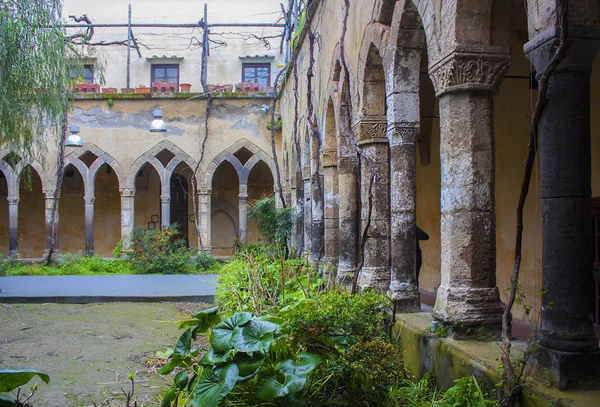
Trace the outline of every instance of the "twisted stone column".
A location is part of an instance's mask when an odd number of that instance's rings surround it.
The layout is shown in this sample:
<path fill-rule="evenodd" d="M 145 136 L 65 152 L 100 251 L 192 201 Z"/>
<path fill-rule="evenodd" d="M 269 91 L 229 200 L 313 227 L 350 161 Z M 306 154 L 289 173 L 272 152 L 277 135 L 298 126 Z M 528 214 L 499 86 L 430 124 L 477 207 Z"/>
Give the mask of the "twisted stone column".
<path fill-rule="evenodd" d="M 239 187 L 239 243 L 243 244 L 247 243 L 247 230 L 248 226 L 247 219 L 247 209 L 248 201 L 247 184 L 240 184 Z"/>
<path fill-rule="evenodd" d="M 94 252 L 94 207 L 95 197 L 84 196 L 85 204 L 85 256 L 93 256 Z"/>
<path fill-rule="evenodd" d="M 375 175 L 372 187 L 372 204 L 370 222 L 364 249 L 364 264 L 359 276 L 358 283 L 361 288 L 373 288 L 387 292 L 390 282 L 390 206 L 389 183 L 389 149 L 386 134 L 387 125 L 385 116 L 367 116 L 356 125 L 355 129 L 362 152 L 361 161 L 361 199 L 362 207 L 361 214 L 362 222 L 361 229 L 364 229 L 369 219 L 369 194 L 371 174 Z"/>
<path fill-rule="evenodd" d="M 358 200 L 359 196 L 358 185 L 358 159 L 355 155 L 354 157 L 344 157 L 340 158 L 338 163 L 339 189 L 339 248 L 338 271 L 338 279 L 350 282 L 356 270 L 357 264 L 357 248 L 359 236 L 358 231 Z"/>
<path fill-rule="evenodd" d="M 9 247 L 8 258 L 14 258 L 18 257 L 18 237 L 19 233 L 18 222 L 18 207 L 20 199 L 18 196 L 8 196 L 9 225 Z"/>
<path fill-rule="evenodd" d="M 123 250 L 126 251 L 131 249 L 131 236 L 134 226 L 134 218 L 135 188 L 120 188 L 121 200 L 121 237 Z"/>
<path fill-rule="evenodd" d="M 495 189 L 494 185 L 495 167 L 493 127 L 493 97 L 510 63 L 509 56 L 498 54 L 475 54 L 455 52 L 430 68 L 430 75 L 439 101 L 441 152 L 441 280 L 433 313 L 434 317 L 447 323 L 456 324 L 457 331 L 462 326 L 488 326 L 493 329 L 499 328 L 503 311 L 496 282 Z"/>
<path fill-rule="evenodd" d="M 419 127 L 405 123 L 393 123 L 388 126 L 387 133 L 390 144 L 390 175 L 391 235 L 391 280 L 388 295 L 396 301 L 397 310 L 403 312 L 418 312 L 420 308 L 419 288 L 417 283 L 416 266 L 416 142 L 419 132 Z"/>

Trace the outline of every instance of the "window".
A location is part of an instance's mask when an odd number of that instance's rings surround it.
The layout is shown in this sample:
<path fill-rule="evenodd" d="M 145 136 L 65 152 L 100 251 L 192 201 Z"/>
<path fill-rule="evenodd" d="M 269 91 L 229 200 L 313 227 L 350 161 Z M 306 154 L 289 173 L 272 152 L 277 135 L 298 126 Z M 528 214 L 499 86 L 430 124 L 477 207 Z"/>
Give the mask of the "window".
<path fill-rule="evenodd" d="M 261 88 L 270 86 L 270 63 L 242 63 L 242 82 L 251 82 L 258 83 Z"/>
<path fill-rule="evenodd" d="M 151 70 L 151 82 L 170 82 L 175 83 L 178 89 L 179 83 L 179 65 L 172 64 L 170 65 L 152 65 Z"/>
<path fill-rule="evenodd" d="M 95 83 L 94 82 L 94 74 L 93 65 L 84 65 L 83 72 L 83 77 L 84 83 L 91 84 Z"/>

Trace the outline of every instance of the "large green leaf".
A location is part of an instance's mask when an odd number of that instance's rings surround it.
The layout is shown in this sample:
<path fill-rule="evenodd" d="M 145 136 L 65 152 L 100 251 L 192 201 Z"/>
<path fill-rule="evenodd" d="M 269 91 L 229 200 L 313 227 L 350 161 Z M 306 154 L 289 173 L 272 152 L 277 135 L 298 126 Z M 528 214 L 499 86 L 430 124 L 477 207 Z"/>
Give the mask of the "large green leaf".
<path fill-rule="evenodd" d="M 233 346 L 241 352 L 267 352 L 274 339 L 273 332 L 279 328 L 279 325 L 271 322 L 255 319 L 241 329 L 235 330 L 233 333 L 231 341 Z"/>
<path fill-rule="evenodd" d="M 192 330 L 188 328 L 180 337 L 174 349 L 174 354 L 179 355 L 181 358 L 185 358 L 191 356 L 191 352 Z"/>
<path fill-rule="evenodd" d="M 245 312 L 234 314 L 234 315 L 222 321 L 213 328 L 210 339 L 211 344 L 216 352 L 226 352 L 232 348 L 231 340 L 234 330 L 239 330 L 240 327 L 249 322 L 252 318 L 252 314 Z"/>
<path fill-rule="evenodd" d="M 48 375 L 40 371 L 33 369 L 8 369 L 0 369 L 0 393 L 11 391 L 29 382 L 33 377 L 37 376 L 47 384 L 50 380 Z"/>
<path fill-rule="evenodd" d="M 206 353 L 200 362 L 201 364 L 205 364 L 214 365 L 219 364 L 229 359 L 234 350 L 233 349 L 223 352 L 217 352 L 211 347 Z"/>
<path fill-rule="evenodd" d="M 220 317 L 217 312 L 218 312 L 218 307 L 213 307 L 208 309 L 200 311 L 192 315 L 192 319 L 184 321 L 180 324 L 180 329 L 182 329 L 194 326 L 195 327 L 192 332 L 192 337 L 195 338 L 198 333 L 205 333 L 209 329 L 215 325 L 220 322 Z"/>
<path fill-rule="evenodd" d="M 286 375 L 285 380 L 283 384 L 278 381 L 274 377 L 267 379 L 259 389 L 257 393 L 260 398 L 266 401 L 272 401 L 276 398 L 285 396 L 288 394 L 299 392 L 304 386 L 307 380 L 306 376 L 302 375 Z"/>
<path fill-rule="evenodd" d="M 320 362 L 319 356 L 313 354 L 307 353 L 300 353 L 296 355 L 297 362 L 291 359 L 286 360 L 279 365 L 279 369 L 286 375 L 306 375 L 316 367 Z"/>
<path fill-rule="evenodd" d="M 190 395 L 189 400 L 192 405 L 196 407 L 210 407 L 217 406 L 224 397 L 232 390 L 236 383 L 239 371 L 237 366 L 232 362 L 220 368 L 214 370 L 210 367 L 204 368 L 201 375 L 196 378 L 193 384 Z"/>
<path fill-rule="evenodd" d="M 161 402 L 161 407 L 171 407 L 177 395 L 177 389 L 175 386 L 171 386 L 163 396 Z"/>
<path fill-rule="evenodd" d="M 175 376 L 174 380 L 174 384 L 179 390 L 183 390 L 188 385 L 189 377 L 188 373 L 186 370 L 182 370 Z"/>
<path fill-rule="evenodd" d="M 238 382 L 247 380 L 251 378 L 256 374 L 266 358 L 265 356 L 259 353 L 255 353 L 251 355 L 244 353 L 239 352 L 234 356 L 233 362 L 238 366 L 239 372 Z"/>

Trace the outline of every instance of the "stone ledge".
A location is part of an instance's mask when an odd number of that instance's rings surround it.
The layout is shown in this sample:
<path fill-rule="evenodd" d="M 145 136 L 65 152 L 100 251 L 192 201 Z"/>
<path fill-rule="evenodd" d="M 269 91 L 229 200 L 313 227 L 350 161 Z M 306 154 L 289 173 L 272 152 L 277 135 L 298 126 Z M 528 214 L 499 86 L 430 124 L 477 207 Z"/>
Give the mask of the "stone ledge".
<path fill-rule="evenodd" d="M 397 321 L 392 331 L 394 336 L 400 339 L 406 367 L 414 377 L 420 378 L 427 372 L 432 370 L 436 373 L 439 385 L 444 388 L 452 387 L 454 379 L 467 375 L 474 375 L 480 383 L 486 383 L 487 388 L 493 391 L 495 385 L 501 378 L 497 370 L 501 359 L 501 351 L 498 343 L 467 340 L 454 340 L 450 338 L 441 338 L 431 334 L 428 331 L 432 317 L 427 311 L 422 313 L 396 314 Z M 545 406 L 560 400 L 557 406 L 566 407 L 585 407 L 596 405 L 600 397 L 600 391 L 560 391 L 555 388 L 548 388 L 547 384 L 530 376 L 524 393 L 522 407 L 532 407 Z M 525 342 L 513 342 L 513 350 L 517 355 L 525 350 Z"/>
<path fill-rule="evenodd" d="M 208 99 L 208 94 L 200 92 L 192 93 L 166 92 L 152 92 L 150 93 L 74 93 L 69 95 L 75 100 L 105 100 L 109 99 L 118 100 L 136 100 L 159 99 L 164 99 L 187 100 L 193 98 L 192 100 L 204 100 Z M 249 93 L 247 92 L 231 92 L 227 93 L 219 93 L 213 94 L 213 100 L 218 99 L 272 99 L 272 94 L 264 92 Z"/>

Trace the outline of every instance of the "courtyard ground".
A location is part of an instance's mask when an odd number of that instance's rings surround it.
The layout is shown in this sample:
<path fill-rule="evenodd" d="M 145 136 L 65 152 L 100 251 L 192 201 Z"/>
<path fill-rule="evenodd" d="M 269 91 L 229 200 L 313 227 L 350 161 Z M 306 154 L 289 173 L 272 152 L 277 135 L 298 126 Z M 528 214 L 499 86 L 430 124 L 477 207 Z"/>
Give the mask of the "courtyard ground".
<path fill-rule="evenodd" d="M 131 388 L 126 376 L 136 371 L 136 396 L 146 407 L 159 405 L 156 395 L 170 383 L 170 378 L 163 380 L 144 364 L 147 358 L 174 345 L 180 334 L 177 324 L 184 316 L 208 305 L 200 303 L 121 303 L 94 304 L 0 304 L 0 367 L 36 368 L 50 374 L 50 385 L 41 384 L 33 400 L 34 406 L 51 407 L 91 406 L 95 402 L 98 406 L 118 405 L 114 398 L 123 399 L 121 388 L 127 391 Z"/>

